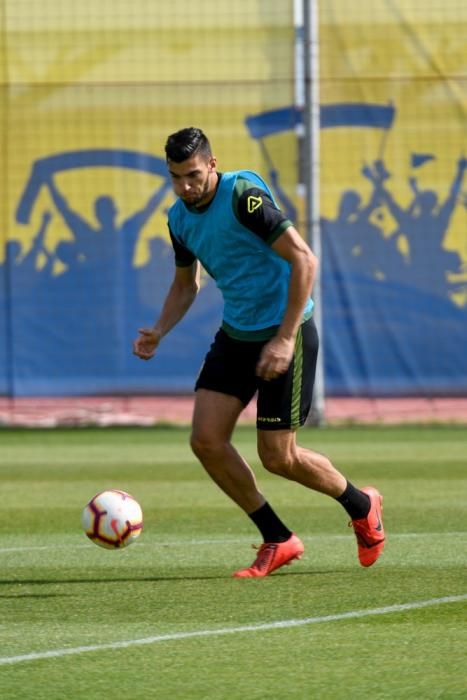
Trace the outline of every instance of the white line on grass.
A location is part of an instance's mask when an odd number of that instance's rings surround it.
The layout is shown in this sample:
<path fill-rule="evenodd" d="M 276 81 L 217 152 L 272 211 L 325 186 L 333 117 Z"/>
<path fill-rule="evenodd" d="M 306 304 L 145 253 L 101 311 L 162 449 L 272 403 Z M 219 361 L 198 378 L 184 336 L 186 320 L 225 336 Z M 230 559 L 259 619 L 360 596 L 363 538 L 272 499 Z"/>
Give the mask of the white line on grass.
<path fill-rule="evenodd" d="M 209 545 L 250 542 L 252 537 L 233 537 L 231 538 L 193 539 L 179 540 L 155 540 L 151 543 L 145 542 L 137 542 L 134 546 L 139 548 L 143 546 L 159 547 L 168 546 L 186 546 Z M 78 544 L 32 545 L 5 547 L 0 547 L 0 554 L 19 552 L 64 549 L 74 549 L 89 548 L 89 542 Z M 455 531 L 453 532 L 430 532 L 396 533 L 389 536 L 391 540 L 399 539 L 414 538 L 447 537 L 451 538 L 467 536 L 467 531 Z M 335 534 L 309 535 L 301 536 L 301 540 L 310 541 L 335 540 L 347 540 L 353 537 L 352 533 L 339 535 Z"/>
<path fill-rule="evenodd" d="M 273 622 L 215 629 L 198 630 L 158 635 L 138 639 L 118 641 L 100 644 L 58 649 L 13 656 L 0 657 L 0 665 L 15 664 L 32 661 L 63 657 L 96 651 L 116 650 L 135 646 L 150 645 L 161 642 L 172 641 L 223 635 L 284 629 L 322 623 L 409 611 L 445 604 L 467 601 L 467 594 L 462 594 L 409 603 L 392 605 L 379 608 L 352 611 L 336 614 L 298 619 L 281 620 Z"/>

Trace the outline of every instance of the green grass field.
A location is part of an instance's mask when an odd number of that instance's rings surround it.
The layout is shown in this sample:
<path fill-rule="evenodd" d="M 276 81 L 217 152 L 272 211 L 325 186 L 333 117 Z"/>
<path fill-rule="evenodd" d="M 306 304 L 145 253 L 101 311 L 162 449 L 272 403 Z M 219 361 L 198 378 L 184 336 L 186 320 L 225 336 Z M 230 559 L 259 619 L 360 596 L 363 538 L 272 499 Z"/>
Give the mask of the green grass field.
<path fill-rule="evenodd" d="M 265 579 L 233 579 L 230 572 L 252 561 L 258 537 L 252 524 L 210 481 L 189 451 L 187 429 L 128 429 L 32 431 L 0 431 L 0 699 L 36 700 L 101 699 L 259 700 L 392 698 L 396 699 L 467 698 L 467 430 L 463 427 L 302 429 L 300 442 L 329 455 L 355 485 L 375 484 L 383 492 L 387 545 L 382 557 L 370 570 L 359 567 L 354 536 L 347 526 L 347 515 L 335 501 L 263 472 L 256 457 L 254 430 L 239 428 L 234 441 L 256 471 L 263 492 L 283 518 L 304 540 L 306 551 L 303 559 Z M 141 502 L 145 516 L 145 531 L 138 542 L 124 551 L 106 551 L 89 542 L 80 529 L 81 510 L 90 497 L 107 487 L 128 490 Z"/>

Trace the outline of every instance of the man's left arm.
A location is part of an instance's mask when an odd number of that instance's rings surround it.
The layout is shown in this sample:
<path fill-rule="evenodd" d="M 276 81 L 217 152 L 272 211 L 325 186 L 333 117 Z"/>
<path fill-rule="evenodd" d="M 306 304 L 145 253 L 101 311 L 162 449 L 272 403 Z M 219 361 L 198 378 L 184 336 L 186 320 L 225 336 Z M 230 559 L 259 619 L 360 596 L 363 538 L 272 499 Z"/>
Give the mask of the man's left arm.
<path fill-rule="evenodd" d="M 297 331 L 302 321 L 303 310 L 311 293 L 318 265 L 318 260 L 307 244 L 293 226 L 289 226 L 272 244 L 272 247 L 278 255 L 291 264 L 291 271 L 287 306 L 283 319 L 275 336 L 264 346 L 257 368 L 257 374 L 264 379 L 270 380 L 287 371 L 293 356 Z"/>

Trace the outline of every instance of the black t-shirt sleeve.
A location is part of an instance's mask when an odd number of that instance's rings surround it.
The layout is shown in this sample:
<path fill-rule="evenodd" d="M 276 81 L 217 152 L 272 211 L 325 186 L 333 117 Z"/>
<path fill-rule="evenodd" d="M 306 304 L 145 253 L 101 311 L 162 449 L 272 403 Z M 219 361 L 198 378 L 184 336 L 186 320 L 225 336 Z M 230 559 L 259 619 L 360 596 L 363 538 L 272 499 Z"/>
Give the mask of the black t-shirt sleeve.
<path fill-rule="evenodd" d="M 242 192 L 239 196 L 236 203 L 236 215 L 241 224 L 257 235 L 268 244 L 272 244 L 292 223 L 275 204 L 270 195 L 263 189 L 256 187 L 249 187 Z"/>
<path fill-rule="evenodd" d="M 172 245 L 174 250 L 175 256 L 175 263 L 177 267 L 188 267 L 192 265 L 196 260 L 196 256 L 178 240 L 169 227 L 169 232 Z"/>

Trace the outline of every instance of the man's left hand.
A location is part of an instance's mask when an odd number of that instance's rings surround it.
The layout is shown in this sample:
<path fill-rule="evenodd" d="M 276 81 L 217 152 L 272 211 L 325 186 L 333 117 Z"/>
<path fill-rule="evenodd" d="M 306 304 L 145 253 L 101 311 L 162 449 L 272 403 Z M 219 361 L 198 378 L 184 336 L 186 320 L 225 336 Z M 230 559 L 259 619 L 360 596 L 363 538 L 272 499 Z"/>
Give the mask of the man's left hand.
<path fill-rule="evenodd" d="M 289 339 L 274 337 L 263 348 L 256 368 L 256 372 L 259 377 L 267 381 L 274 379 L 286 372 L 293 358 L 295 344 L 293 339 Z"/>

